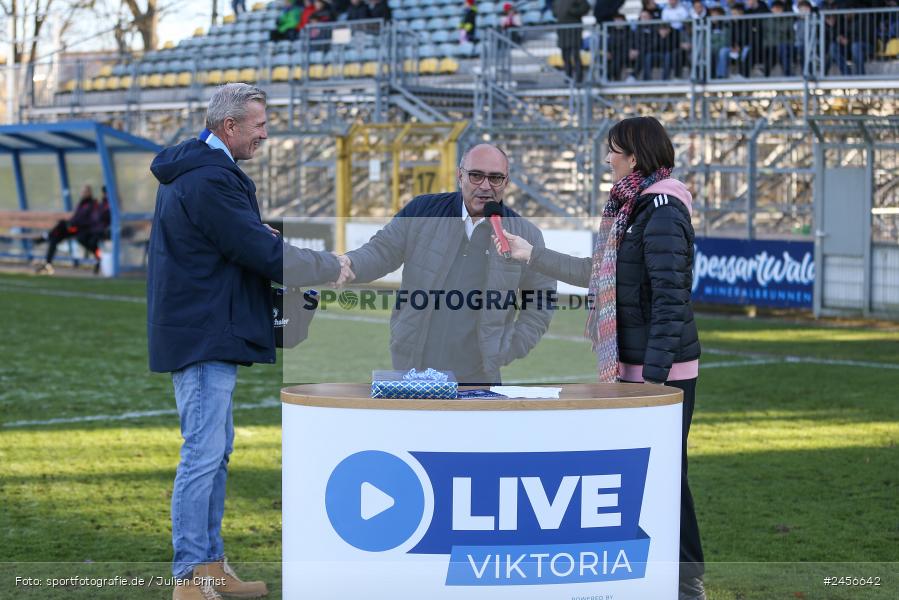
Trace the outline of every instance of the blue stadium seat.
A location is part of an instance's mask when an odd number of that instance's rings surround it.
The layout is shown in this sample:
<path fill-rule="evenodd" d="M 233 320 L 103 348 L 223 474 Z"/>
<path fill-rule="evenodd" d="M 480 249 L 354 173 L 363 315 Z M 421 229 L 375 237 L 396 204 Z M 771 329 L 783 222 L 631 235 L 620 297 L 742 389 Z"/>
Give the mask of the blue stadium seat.
<path fill-rule="evenodd" d="M 361 59 L 366 62 L 371 61 L 378 61 L 378 48 L 367 48 L 362 52 Z"/>
<path fill-rule="evenodd" d="M 423 18 L 429 19 L 433 19 L 439 15 L 439 9 L 434 6 L 429 6 L 424 9 L 423 14 Z"/>
<path fill-rule="evenodd" d="M 413 19 L 409 24 L 410 28 L 415 31 L 423 31 L 426 27 L 426 21 L 423 19 Z"/>
<path fill-rule="evenodd" d="M 424 10 L 421 8 L 416 6 L 409 9 L 407 16 L 407 19 L 421 19 L 424 14 Z"/>
<path fill-rule="evenodd" d="M 522 16 L 522 25 L 535 25 L 541 23 L 542 19 L 540 10 L 530 10 L 532 11 L 525 12 Z"/>
<path fill-rule="evenodd" d="M 408 11 L 404 9 L 397 9 L 392 11 L 392 18 L 395 20 L 406 20 L 408 17 Z"/>
<path fill-rule="evenodd" d="M 425 28 L 430 31 L 434 31 L 439 30 L 444 28 L 444 22 L 442 18 L 438 17 L 429 19 L 426 23 Z"/>
<path fill-rule="evenodd" d="M 433 32 L 430 38 L 432 42 L 439 43 L 444 43 L 449 42 L 453 40 L 453 36 L 448 30 L 444 29 L 439 31 Z"/>
<path fill-rule="evenodd" d="M 309 53 L 309 60 L 310 64 L 320 64 L 325 62 L 326 58 L 324 52 L 320 51 L 314 51 Z"/>
<path fill-rule="evenodd" d="M 280 66 L 287 65 L 291 64 L 291 56 L 288 52 L 284 52 L 273 55 L 272 60 L 272 66 Z"/>
<path fill-rule="evenodd" d="M 495 14 L 479 14 L 477 18 L 477 23 L 478 27 L 498 27 L 499 21 L 499 17 Z"/>
<path fill-rule="evenodd" d="M 430 44 L 425 44 L 419 47 L 419 58 L 427 58 L 438 57 L 439 53 L 438 47 Z"/>
<path fill-rule="evenodd" d="M 457 43 L 444 43 L 439 46 L 439 51 L 441 56 L 449 57 L 453 57 L 458 56 L 462 54 L 460 45 Z"/>
<path fill-rule="evenodd" d="M 480 15 L 484 15 L 494 13 L 501 11 L 501 8 L 497 5 L 491 2 L 479 2 L 477 6 Z"/>
<path fill-rule="evenodd" d="M 461 20 L 462 14 L 462 10 L 456 5 L 445 5 L 440 11 L 440 15 L 444 17 L 455 18 L 453 19 Z"/>
<path fill-rule="evenodd" d="M 477 47 L 473 44 L 466 42 L 458 46 L 457 56 L 466 57 L 471 57 L 475 55 L 477 51 Z"/>

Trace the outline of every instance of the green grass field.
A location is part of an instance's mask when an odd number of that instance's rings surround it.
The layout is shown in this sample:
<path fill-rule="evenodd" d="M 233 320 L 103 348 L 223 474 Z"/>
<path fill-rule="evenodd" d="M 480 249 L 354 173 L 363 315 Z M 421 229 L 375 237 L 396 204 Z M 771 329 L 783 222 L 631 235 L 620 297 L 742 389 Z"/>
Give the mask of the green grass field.
<path fill-rule="evenodd" d="M 705 352 L 690 446 L 690 472 L 708 564 L 707 583 L 712 600 L 823 598 L 899 598 L 899 328 L 842 328 L 764 319 L 702 317 L 699 329 Z M 9 276 L 0 279 L 0 598 L 168 598 L 171 592 L 152 581 L 143 587 L 29 586 L 15 577 L 166 577 L 170 558 L 169 502 L 180 439 L 169 377 L 147 372 L 143 282 Z M 250 576 L 265 577 L 280 599 L 281 434 L 278 395 L 283 379 L 280 365 L 241 369 L 235 397 L 236 447 L 232 460 L 224 531 L 230 560 Z M 316 318 L 309 344 L 288 355 L 288 379 L 367 381 L 370 368 L 388 366 L 386 314 L 377 313 L 350 320 L 336 309 Z M 581 336 L 583 314 L 558 313 L 547 337 L 529 357 L 504 370 L 505 380 L 590 380 L 594 362 Z M 823 577 L 879 577 L 880 586 L 824 586 Z"/>

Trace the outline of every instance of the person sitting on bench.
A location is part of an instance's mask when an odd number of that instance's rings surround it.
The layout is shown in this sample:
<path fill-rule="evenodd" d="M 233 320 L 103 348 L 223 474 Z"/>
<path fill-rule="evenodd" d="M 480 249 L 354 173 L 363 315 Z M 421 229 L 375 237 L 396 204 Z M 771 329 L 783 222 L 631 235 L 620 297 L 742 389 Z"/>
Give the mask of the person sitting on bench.
<path fill-rule="evenodd" d="M 44 263 L 36 269 L 38 273 L 52 274 L 54 270 L 52 264 L 58 244 L 67 239 L 73 237 L 93 255 L 96 255 L 98 239 L 94 232 L 96 215 L 98 208 L 98 203 L 93 197 L 91 185 L 85 185 L 82 190 L 80 201 L 73 214 L 69 219 L 59 221 L 50 231 L 35 239 L 35 243 L 49 242 L 47 252 Z"/>

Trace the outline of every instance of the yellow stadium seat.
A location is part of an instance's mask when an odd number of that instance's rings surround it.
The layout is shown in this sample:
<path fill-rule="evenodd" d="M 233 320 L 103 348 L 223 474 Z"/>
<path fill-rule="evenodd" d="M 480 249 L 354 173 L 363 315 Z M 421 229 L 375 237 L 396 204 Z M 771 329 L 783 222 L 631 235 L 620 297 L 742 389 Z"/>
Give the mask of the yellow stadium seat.
<path fill-rule="evenodd" d="M 67 80 L 63 86 L 63 90 L 66 92 L 72 92 L 76 89 L 77 85 L 77 80 Z"/>
<path fill-rule="evenodd" d="M 93 91 L 106 91 L 106 77 L 98 77 L 93 80 L 92 87 Z"/>
<path fill-rule="evenodd" d="M 244 68 L 239 71 L 239 80 L 242 82 L 255 82 L 257 78 L 257 72 L 255 68 Z"/>
<path fill-rule="evenodd" d="M 887 43 L 882 56 L 889 58 L 896 58 L 899 54 L 899 38 L 890 39 Z"/>
<path fill-rule="evenodd" d="M 223 24 L 231 24 L 235 22 L 235 15 L 233 14 L 228 14 L 223 17 L 222 23 L 223 21 Z"/>
<path fill-rule="evenodd" d="M 587 66 L 589 66 L 591 61 L 591 57 L 589 52 L 585 51 L 581 51 L 580 53 L 580 57 L 582 65 Z"/>
<path fill-rule="evenodd" d="M 222 70 L 212 70 L 207 72 L 206 79 L 206 85 L 219 85 L 223 83 L 223 79 L 224 75 Z"/>
<path fill-rule="evenodd" d="M 311 79 L 327 79 L 331 77 L 333 73 L 333 68 L 329 65 L 323 65 L 317 64 L 309 67 L 309 74 L 308 74 Z"/>
<path fill-rule="evenodd" d="M 439 61 L 435 58 L 427 58 L 420 61 L 419 66 L 419 72 L 423 74 L 437 74 L 439 66 Z"/>
<path fill-rule="evenodd" d="M 278 66 L 272 69 L 271 80 L 277 82 L 284 82 L 288 81 L 290 74 L 290 68 L 287 66 Z"/>
<path fill-rule="evenodd" d="M 121 78 L 116 76 L 111 76 L 107 78 L 106 87 L 107 90 L 116 90 L 120 89 Z"/>
<path fill-rule="evenodd" d="M 239 82 L 240 73 L 238 69 L 228 69 L 224 71 L 222 79 L 223 79 L 223 83 L 234 83 Z"/>
<path fill-rule="evenodd" d="M 377 76 L 378 72 L 378 63 L 374 61 L 370 61 L 365 63 L 362 68 L 362 72 L 364 76 L 369 77 L 373 77 Z"/>
<path fill-rule="evenodd" d="M 154 73 L 149 75 L 147 82 L 145 87 L 153 88 L 157 88 L 162 86 L 163 80 L 163 75 L 159 73 Z"/>
<path fill-rule="evenodd" d="M 175 87 L 177 79 L 177 73 L 167 73 L 162 76 L 162 84 L 161 82 L 162 87 Z"/>
<path fill-rule="evenodd" d="M 302 68 L 303 67 L 297 66 L 293 68 L 292 74 L 292 78 L 296 80 L 302 79 L 304 75 L 304 72 Z"/>
<path fill-rule="evenodd" d="M 138 81 L 140 87 L 142 88 L 147 87 L 149 79 L 149 75 L 143 74 L 145 75 L 140 75 Z"/>
<path fill-rule="evenodd" d="M 553 54 L 548 57 L 547 61 L 549 65 L 554 68 L 558 68 L 560 69 L 564 67 L 564 63 L 561 54 Z"/>
<path fill-rule="evenodd" d="M 343 71 L 343 76 L 349 78 L 359 77 L 362 76 L 362 65 L 358 63 L 349 63 L 344 66 Z"/>
<path fill-rule="evenodd" d="M 446 57 L 440 61 L 439 72 L 445 74 L 454 74 L 459 71 L 459 66 L 458 62 L 454 58 Z"/>
<path fill-rule="evenodd" d="M 101 68 L 98 73 L 98 76 L 103 77 L 107 77 L 111 75 L 112 73 L 112 66 L 110 65 L 106 65 L 102 67 Z"/>
<path fill-rule="evenodd" d="M 93 83 L 91 79 L 86 79 L 82 81 L 82 87 L 83 91 L 88 92 L 92 91 L 93 89 Z"/>
<path fill-rule="evenodd" d="M 404 71 L 407 73 L 414 73 L 416 70 L 418 65 L 415 60 L 411 59 L 404 60 Z"/>
<path fill-rule="evenodd" d="M 264 10 L 266 8 L 266 4 L 263 2 L 257 2 L 252 5 L 251 10 L 254 11 Z"/>
<path fill-rule="evenodd" d="M 167 40 L 163 45 L 163 49 L 170 49 L 174 48 L 174 42 L 170 40 Z"/>
<path fill-rule="evenodd" d="M 119 89 L 126 90 L 131 88 L 133 80 L 131 76 L 124 76 L 119 79 Z"/>
<path fill-rule="evenodd" d="M 176 85 L 179 87 L 186 87 L 190 85 L 192 80 L 192 73 L 185 71 L 177 74 L 176 81 Z"/>
<path fill-rule="evenodd" d="M 204 36 L 205 32 L 204 28 L 200 27 L 199 27 L 195 29 L 193 33 L 193 37 L 199 37 Z"/>

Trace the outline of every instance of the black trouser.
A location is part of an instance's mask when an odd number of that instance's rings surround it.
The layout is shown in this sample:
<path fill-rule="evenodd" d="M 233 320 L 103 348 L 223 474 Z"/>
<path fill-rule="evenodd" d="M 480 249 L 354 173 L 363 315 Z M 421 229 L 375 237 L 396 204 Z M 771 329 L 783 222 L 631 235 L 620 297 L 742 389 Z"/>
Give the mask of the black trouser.
<path fill-rule="evenodd" d="M 48 248 L 45 260 L 46 263 L 52 263 L 54 257 L 59 243 L 74 236 L 79 243 L 93 255 L 96 256 L 96 251 L 103 235 L 94 234 L 88 231 L 81 231 L 76 227 L 69 226 L 66 221 L 62 220 L 48 233 Z"/>
<path fill-rule="evenodd" d="M 684 395 L 683 401 L 682 459 L 680 525 L 680 578 L 701 577 L 704 571 L 704 558 L 692 494 L 689 488 L 687 473 L 688 473 L 687 441 L 694 409 L 697 378 L 679 381 L 669 381 L 665 385 L 681 389 Z"/>
<path fill-rule="evenodd" d="M 568 77 L 573 79 L 578 83 L 583 82 L 583 67 L 581 61 L 579 48 L 575 45 L 561 48 L 562 55 L 565 72 Z"/>
<path fill-rule="evenodd" d="M 680 545 L 679 549 L 680 561 L 680 580 L 692 577 L 701 577 L 704 572 L 704 558 L 693 498 L 689 488 L 687 473 L 688 469 L 687 450 L 687 440 L 695 404 L 695 394 L 697 379 L 666 382 L 666 386 L 674 387 L 683 390 L 682 436 L 681 498 L 680 511 Z"/>

